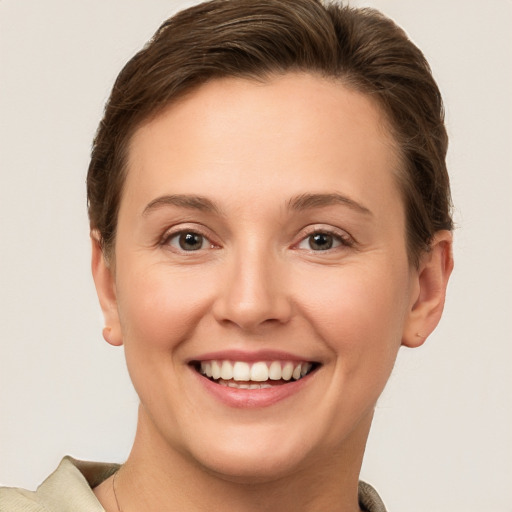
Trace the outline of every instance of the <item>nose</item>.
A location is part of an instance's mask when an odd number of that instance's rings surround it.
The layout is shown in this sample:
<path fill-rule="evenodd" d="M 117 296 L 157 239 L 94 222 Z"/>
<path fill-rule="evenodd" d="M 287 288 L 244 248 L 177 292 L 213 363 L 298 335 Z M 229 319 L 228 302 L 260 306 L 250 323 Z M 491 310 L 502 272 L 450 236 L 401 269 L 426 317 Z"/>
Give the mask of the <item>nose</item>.
<path fill-rule="evenodd" d="M 286 271 L 285 262 L 281 261 L 277 255 L 272 255 L 267 251 L 253 247 L 233 254 L 226 262 L 226 271 L 219 277 L 222 281 L 219 285 L 219 292 L 213 305 L 213 314 L 219 323 L 235 325 L 244 330 L 253 331 L 263 326 L 272 324 L 276 325 L 288 323 L 292 313 L 292 305 L 286 280 Z"/>

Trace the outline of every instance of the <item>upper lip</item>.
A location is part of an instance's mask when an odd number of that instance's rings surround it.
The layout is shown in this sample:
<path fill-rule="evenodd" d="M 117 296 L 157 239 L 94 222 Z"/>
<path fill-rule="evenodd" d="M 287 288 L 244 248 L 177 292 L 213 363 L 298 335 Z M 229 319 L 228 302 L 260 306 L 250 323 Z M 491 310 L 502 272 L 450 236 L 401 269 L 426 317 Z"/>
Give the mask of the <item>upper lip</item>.
<path fill-rule="evenodd" d="M 214 351 L 200 354 L 191 358 L 186 362 L 191 363 L 201 361 L 218 360 L 241 361 L 247 362 L 268 361 L 277 361 L 306 362 L 316 362 L 315 360 L 303 355 L 300 355 L 288 352 L 273 350 L 244 351 L 242 350 L 223 350 L 221 351 Z"/>

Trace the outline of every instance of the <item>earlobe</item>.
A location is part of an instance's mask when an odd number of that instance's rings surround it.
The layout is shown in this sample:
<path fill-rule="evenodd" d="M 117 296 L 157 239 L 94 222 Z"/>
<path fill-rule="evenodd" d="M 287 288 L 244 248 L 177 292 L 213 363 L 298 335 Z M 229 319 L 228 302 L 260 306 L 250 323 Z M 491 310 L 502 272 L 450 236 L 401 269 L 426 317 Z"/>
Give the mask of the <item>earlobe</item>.
<path fill-rule="evenodd" d="M 416 276 L 415 293 L 411 301 L 411 307 L 405 323 L 402 339 L 402 345 L 413 348 L 422 345 L 438 324 L 443 311 L 448 281 L 453 268 L 452 243 L 452 235 L 450 231 L 443 230 L 436 233 L 431 245 L 431 250 L 423 255 Z"/>
<path fill-rule="evenodd" d="M 103 337 L 110 345 L 119 346 L 123 344 L 118 313 L 116 291 L 114 275 L 111 267 L 106 260 L 101 246 L 99 233 L 95 230 L 91 231 L 92 253 L 91 267 L 94 281 L 98 297 L 105 321 L 105 327 L 103 330 Z"/>

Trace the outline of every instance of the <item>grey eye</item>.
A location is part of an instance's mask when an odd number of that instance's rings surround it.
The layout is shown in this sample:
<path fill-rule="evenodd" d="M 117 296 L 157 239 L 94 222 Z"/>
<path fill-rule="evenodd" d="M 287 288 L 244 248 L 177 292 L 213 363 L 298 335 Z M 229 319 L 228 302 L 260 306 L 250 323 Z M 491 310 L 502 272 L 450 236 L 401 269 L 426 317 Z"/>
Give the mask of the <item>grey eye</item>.
<path fill-rule="evenodd" d="M 299 243 L 298 248 L 303 249 L 310 251 L 327 251 L 338 247 L 342 245 L 347 245 L 344 241 L 341 236 L 327 232 L 323 231 L 318 231 L 307 236 Z"/>
<path fill-rule="evenodd" d="M 316 251 L 329 250 L 334 246 L 335 240 L 333 235 L 326 233 L 316 233 L 309 236 L 308 239 L 309 248 Z"/>
<path fill-rule="evenodd" d="M 205 248 L 208 244 L 207 239 L 202 235 L 198 233 L 192 232 L 182 232 L 174 235 L 169 238 L 168 244 L 177 248 L 184 251 L 196 251 Z"/>

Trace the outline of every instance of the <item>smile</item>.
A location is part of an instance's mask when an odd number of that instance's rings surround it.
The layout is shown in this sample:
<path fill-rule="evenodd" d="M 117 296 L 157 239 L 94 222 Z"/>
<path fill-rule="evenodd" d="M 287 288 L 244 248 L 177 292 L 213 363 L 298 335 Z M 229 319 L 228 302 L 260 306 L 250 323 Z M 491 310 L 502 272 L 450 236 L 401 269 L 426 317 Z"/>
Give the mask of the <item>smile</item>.
<path fill-rule="evenodd" d="M 197 362 L 195 367 L 198 372 L 212 381 L 220 385 L 240 389 L 264 389 L 300 380 L 314 370 L 318 365 L 312 362 L 270 361 L 256 361 L 251 363 L 244 361 L 215 360 Z"/>

